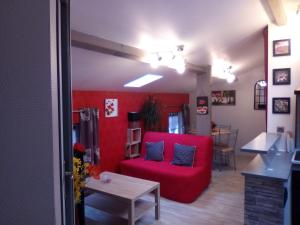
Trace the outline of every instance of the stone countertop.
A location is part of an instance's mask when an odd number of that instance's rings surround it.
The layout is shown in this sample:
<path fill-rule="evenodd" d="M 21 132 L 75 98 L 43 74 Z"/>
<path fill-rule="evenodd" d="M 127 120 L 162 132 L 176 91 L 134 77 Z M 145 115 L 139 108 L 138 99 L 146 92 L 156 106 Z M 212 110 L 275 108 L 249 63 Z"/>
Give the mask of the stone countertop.
<path fill-rule="evenodd" d="M 282 180 L 284 181 L 288 180 L 291 171 L 292 165 L 291 161 L 293 154 L 293 153 L 282 152 L 274 150 L 268 150 L 270 151 L 266 154 L 257 154 L 257 155 L 242 172 L 241 174 L 245 176 L 252 176 L 263 177 Z"/>

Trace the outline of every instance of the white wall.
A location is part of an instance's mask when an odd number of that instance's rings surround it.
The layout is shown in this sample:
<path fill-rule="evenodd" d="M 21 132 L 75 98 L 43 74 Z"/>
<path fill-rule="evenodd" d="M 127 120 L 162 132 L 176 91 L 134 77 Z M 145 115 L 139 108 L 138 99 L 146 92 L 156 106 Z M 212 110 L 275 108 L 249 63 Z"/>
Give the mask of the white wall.
<path fill-rule="evenodd" d="M 260 67 L 252 70 L 244 74 L 241 74 L 238 81 L 232 84 L 224 82 L 219 83 L 212 86 L 212 90 L 236 90 L 236 106 L 212 106 L 212 120 L 219 124 L 229 124 L 235 129 L 239 129 L 239 134 L 237 144 L 237 151 L 245 144 L 257 136 L 257 135 L 266 130 L 265 121 L 265 110 L 254 110 L 254 86 L 257 80 L 264 79 L 264 68 Z"/>
<path fill-rule="evenodd" d="M 300 86 L 300 40 L 300 29 L 299 31 L 300 20 L 297 22 L 293 21 L 293 18 L 289 18 L 288 23 L 290 25 L 283 26 L 269 25 L 268 46 L 269 46 L 268 53 L 269 60 L 268 63 L 268 84 L 269 88 L 268 93 L 268 132 L 276 132 L 277 126 L 283 126 L 285 129 L 285 131 L 292 131 L 294 135 L 295 127 L 295 99 L 294 90 Z M 286 85 L 274 86 L 272 83 L 272 68 L 291 68 L 291 85 Z M 291 97 L 291 114 L 272 114 L 272 97 Z M 273 57 L 273 51 L 272 44 L 273 40 L 277 40 L 280 39 L 291 39 L 291 55 L 289 56 Z"/>
<path fill-rule="evenodd" d="M 236 90 L 236 106 L 212 106 L 212 120 L 218 124 L 230 124 L 234 129 L 237 128 L 239 129 L 239 134 L 237 144 L 237 151 L 239 151 L 239 148 L 254 138 L 260 133 L 266 130 L 265 121 L 265 110 L 254 110 L 254 86 L 256 81 L 259 80 L 264 79 L 264 68 L 261 66 L 250 71 L 244 74 L 240 74 L 237 82 L 230 84 L 224 81 L 220 81 L 212 85 L 211 90 Z M 195 120 L 195 109 L 192 105 L 196 98 L 195 93 L 191 93 L 190 96 L 191 116 L 191 120 L 192 128 Z"/>

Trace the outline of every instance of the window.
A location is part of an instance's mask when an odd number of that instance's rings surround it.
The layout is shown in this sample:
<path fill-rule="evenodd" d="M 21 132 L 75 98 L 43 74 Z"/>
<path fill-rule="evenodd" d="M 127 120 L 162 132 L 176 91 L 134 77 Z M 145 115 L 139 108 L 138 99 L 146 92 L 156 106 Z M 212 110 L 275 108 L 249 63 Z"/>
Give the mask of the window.
<path fill-rule="evenodd" d="M 72 133 L 72 141 L 73 145 L 78 142 L 78 143 L 80 142 L 79 138 L 79 134 L 80 130 L 79 127 L 79 123 L 75 123 L 77 124 L 73 124 Z"/>
<path fill-rule="evenodd" d="M 182 134 L 184 130 L 183 127 L 183 123 L 182 112 L 172 112 L 174 113 L 169 113 L 169 118 L 168 120 L 169 124 L 169 128 L 168 126 L 169 133 Z"/>
<path fill-rule="evenodd" d="M 266 108 L 266 88 L 267 84 L 265 80 L 260 80 L 256 82 L 254 88 L 254 109 L 257 110 L 265 110 Z"/>

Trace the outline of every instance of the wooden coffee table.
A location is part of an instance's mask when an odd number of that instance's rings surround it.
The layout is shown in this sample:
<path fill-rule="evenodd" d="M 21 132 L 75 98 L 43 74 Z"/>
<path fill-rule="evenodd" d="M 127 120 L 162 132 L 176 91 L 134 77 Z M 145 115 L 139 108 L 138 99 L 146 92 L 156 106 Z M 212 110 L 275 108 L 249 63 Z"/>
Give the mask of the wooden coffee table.
<path fill-rule="evenodd" d="M 95 192 L 87 197 L 85 199 L 85 205 L 92 207 L 110 214 L 116 216 L 123 218 L 128 219 L 128 225 L 134 225 L 136 220 L 140 218 L 151 208 L 155 207 L 155 219 L 159 221 L 160 215 L 160 184 L 156 182 L 127 176 L 109 172 L 103 172 L 100 176 L 102 177 L 107 176 L 112 180 L 106 184 L 102 181 L 91 178 L 87 183 L 85 187 Z M 143 195 L 150 193 L 150 192 L 154 192 L 154 201 L 152 202 L 141 199 Z"/>

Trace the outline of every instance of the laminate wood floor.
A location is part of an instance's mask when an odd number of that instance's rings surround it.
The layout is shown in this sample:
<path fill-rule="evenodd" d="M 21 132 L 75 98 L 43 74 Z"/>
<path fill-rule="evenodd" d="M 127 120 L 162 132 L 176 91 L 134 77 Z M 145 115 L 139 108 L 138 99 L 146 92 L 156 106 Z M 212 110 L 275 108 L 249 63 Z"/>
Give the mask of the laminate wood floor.
<path fill-rule="evenodd" d="M 236 171 L 225 169 L 221 171 L 213 170 L 212 181 L 210 185 L 195 202 L 188 204 L 184 204 L 169 200 L 161 197 L 161 217 L 159 221 L 154 220 L 154 210 L 151 210 L 136 223 L 136 225 L 240 225 L 244 224 L 244 177 L 240 174 L 243 169 L 250 161 L 253 157 L 245 156 L 237 156 L 237 169 Z M 86 207 L 86 225 L 126 225 L 127 221 L 111 217 L 108 214 L 102 213 L 92 208 Z M 144 197 L 146 199 L 153 200 L 152 194 Z"/>

